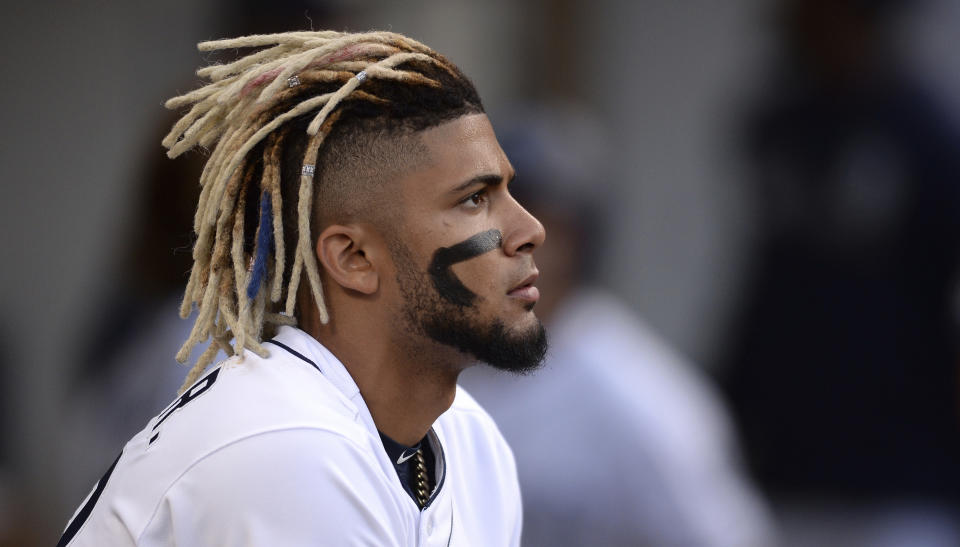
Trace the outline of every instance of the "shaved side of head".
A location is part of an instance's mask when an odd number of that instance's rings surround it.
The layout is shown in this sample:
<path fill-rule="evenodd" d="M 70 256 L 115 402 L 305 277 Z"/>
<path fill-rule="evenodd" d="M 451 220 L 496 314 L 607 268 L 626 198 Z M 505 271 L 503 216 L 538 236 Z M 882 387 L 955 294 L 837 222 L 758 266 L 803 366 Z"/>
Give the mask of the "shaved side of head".
<path fill-rule="evenodd" d="M 402 221 L 400 214 L 402 210 L 392 183 L 419 167 L 430 162 L 429 151 L 419 132 L 394 134 L 383 131 L 372 133 L 354 131 L 338 136 L 324 149 L 318 162 L 318 198 L 315 202 L 315 215 L 317 232 L 332 223 L 370 222 L 381 229 L 395 229 Z"/>

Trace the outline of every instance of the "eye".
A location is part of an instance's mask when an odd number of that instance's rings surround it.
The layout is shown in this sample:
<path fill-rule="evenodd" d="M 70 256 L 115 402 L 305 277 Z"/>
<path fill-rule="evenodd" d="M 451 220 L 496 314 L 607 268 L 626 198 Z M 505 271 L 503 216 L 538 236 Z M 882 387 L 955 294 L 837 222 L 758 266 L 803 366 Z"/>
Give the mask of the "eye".
<path fill-rule="evenodd" d="M 460 202 L 461 205 L 468 209 L 478 209 L 484 205 L 489 199 L 488 193 L 486 188 L 484 188 L 470 195 Z"/>

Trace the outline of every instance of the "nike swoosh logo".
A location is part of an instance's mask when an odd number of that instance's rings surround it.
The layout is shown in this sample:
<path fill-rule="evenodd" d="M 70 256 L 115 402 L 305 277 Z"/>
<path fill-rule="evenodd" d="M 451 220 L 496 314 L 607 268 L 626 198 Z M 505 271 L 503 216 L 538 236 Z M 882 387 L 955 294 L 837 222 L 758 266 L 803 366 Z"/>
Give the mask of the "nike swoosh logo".
<path fill-rule="evenodd" d="M 402 464 L 417 454 L 417 450 L 410 450 L 408 455 L 408 451 L 404 451 L 398 459 L 396 463 L 398 464 Z"/>

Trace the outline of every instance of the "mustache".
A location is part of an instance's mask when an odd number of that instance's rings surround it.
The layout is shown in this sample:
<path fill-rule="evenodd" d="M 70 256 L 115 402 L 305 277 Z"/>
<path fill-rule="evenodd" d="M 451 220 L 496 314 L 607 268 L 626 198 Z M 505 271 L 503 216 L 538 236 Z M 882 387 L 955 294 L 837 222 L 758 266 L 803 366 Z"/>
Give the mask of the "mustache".
<path fill-rule="evenodd" d="M 468 289 L 454 273 L 451 269 L 453 265 L 483 254 L 498 248 L 502 245 L 502 231 L 495 229 L 491 229 L 476 234 L 461 242 L 449 247 L 442 247 L 436 250 L 428 268 L 428 272 L 435 288 L 441 297 L 456 305 L 463 307 L 471 306 L 475 302 L 477 295 Z"/>

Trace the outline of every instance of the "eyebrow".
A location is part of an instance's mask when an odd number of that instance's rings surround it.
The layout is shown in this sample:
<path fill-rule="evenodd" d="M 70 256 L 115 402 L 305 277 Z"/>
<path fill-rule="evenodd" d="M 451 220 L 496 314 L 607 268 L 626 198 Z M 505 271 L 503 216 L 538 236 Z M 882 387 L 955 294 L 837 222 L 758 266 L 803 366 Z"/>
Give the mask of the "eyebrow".
<path fill-rule="evenodd" d="M 455 193 L 460 192 L 478 183 L 487 186 L 494 186 L 503 182 L 503 177 L 497 174 L 486 174 L 484 175 L 479 175 L 470 179 L 465 182 L 458 185 L 450 190 L 450 193 Z M 512 172 L 505 182 L 508 184 L 514 180 L 516 173 Z"/>

